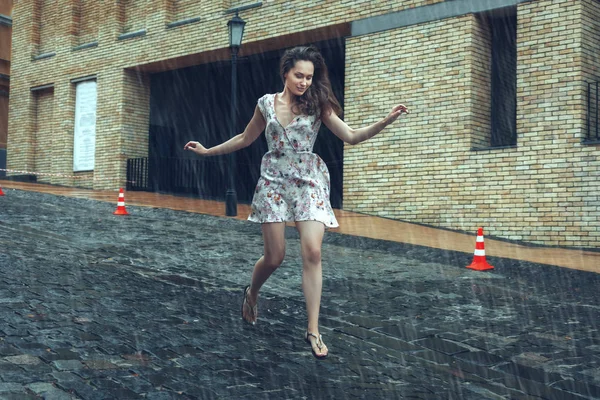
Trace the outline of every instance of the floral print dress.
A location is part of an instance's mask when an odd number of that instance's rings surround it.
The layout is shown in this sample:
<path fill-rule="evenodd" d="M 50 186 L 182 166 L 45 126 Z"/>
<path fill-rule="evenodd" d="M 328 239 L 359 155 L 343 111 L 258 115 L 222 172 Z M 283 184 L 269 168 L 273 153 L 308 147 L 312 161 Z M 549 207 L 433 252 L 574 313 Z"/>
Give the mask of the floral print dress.
<path fill-rule="evenodd" d="M 320 117 L 313 115 L 298 115 L 285 128 L 276 117 L 274 105 L 275 94 L 268 94 L 258 99 L 258 107 L 266 122 L 265 133 L 268 145 L 268 152 L 263 156 L 261 164 L 261 175 L 257 184 L 252 203 L 252 211 L 247 220 L 260 223 L 295 221 L 318 221 L 331 228 L 339 226 L 330 204 L 330 177 L 328 169 L 322 159 L 312 151 L 321 123 Z"/>

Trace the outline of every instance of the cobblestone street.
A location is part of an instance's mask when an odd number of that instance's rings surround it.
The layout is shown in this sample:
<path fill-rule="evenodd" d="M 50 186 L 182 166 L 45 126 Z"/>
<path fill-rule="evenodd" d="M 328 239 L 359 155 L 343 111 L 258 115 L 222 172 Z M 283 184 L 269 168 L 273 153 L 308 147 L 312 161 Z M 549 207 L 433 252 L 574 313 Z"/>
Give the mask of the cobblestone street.
<path fill-rule="evenodd" d="M 127 207 L 130 217 L 112 216 L 115 204 L 8 189 L 0 201 L 0 399 L 459 399 L 600 399 L 600 275 L 591 273 L 500 258 L 487 258 L 495 268 L 491 273 L 466 270 L 473 255 L 327 232 L 323 249 L 324 281 L 321 332 L 331 354 L 324 362 L 315 360 L 303 338 L 306 318 L 301 287 L 301 261 L 297 232 L 288 227 L 286 260 L 261 291 L 257 326 L 244 325 L 240 317 L 243 285 L 248 284 L 254 262 L 263 253 L 259 224 L 158 208 Z"/>

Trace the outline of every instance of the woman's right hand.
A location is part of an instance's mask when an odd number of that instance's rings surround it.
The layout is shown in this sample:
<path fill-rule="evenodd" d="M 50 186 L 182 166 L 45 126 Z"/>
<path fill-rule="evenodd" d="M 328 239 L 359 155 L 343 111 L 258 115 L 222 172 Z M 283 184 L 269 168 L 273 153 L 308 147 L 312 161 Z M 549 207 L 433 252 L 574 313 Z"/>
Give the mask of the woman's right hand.
<path fill-rule="evenodd" d="M 196 141 L 190 141 L 184 146 L 184 150 L 190 150 L 201 156 L 206 156 L 208 153 L 208 151 L 203 145 Z"/>

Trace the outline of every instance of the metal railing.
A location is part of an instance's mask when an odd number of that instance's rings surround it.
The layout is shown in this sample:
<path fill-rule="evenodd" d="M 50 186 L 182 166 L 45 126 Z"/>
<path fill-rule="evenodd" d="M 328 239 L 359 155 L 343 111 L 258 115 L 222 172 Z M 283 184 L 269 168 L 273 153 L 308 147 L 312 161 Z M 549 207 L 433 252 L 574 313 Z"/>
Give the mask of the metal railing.
<path fill-rule="evenodd" d="M 160 158 L 151 158 L 146 157 L 142 158 L 127 159 L 127 190 L 150 191 L 196 193 L 200 183 L 198 177 L 198 173 L 207 167 L 203 159 Z"/>
<path fill-rule="evenodd" d="M 227 157 L 195 158 L 147 157 L 127 159 L 127 191 L 142 191 L 180 194 L 207 199 L 223 201 L 225 197 L 228 175 Z M 234 173 L 238 202 L 249 204 L 252 200 L 260 173 L 260 163 L 254 162 L 248 154 L 239 153 Z M 331 161 L 328 165 L 332 182 L 331 191 L 331 203 L 334 208 L 342 208 L 342 170 L 340 166 L 341 161 Z"/>
<path fill-rule="evenodd" d="M 208 199 L 221 200 L 225 194 L 227 166 L 224 158 L 214 158 L 209 160 L 205 158 L 186 158 L 144 157 L 144 158 L 127 159 L 127 190 L 134 191 L 144 191 L 182 194 L 202 197 Z M 247 165 L 239 165 L 235 172 L 239 202 L 248 202 L 254 191 L 254 185 L 257 179 Z M 256 170 L 255 175 L 260 172 Z"/>
<path fill-rule="evenodd" d="M 149 190 L 148 173 L 148 157 L 144 158 L 127 159 L 126 186 L 127 191 L 145 191 Z"/>
<path fill-rule="evenodd" d="M 600 123 L 599 119 L 600 105 L 600 98 L 599 96 L 600 84 L 599 80 L 594 82 L 588 82 L 587 87 L 587 130 L 584 142 L 600 142 Z"/>

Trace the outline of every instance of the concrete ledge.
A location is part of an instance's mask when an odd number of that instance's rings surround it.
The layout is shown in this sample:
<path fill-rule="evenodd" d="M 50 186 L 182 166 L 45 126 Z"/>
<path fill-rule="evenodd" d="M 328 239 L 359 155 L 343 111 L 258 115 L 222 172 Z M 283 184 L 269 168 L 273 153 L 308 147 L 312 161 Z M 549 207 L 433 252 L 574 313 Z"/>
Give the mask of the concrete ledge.
<path fill-rule="evenodd" d="M 243 6 L 226 9 L 225 14 L 229 14 L 236 13 L 246 10 L 255 8 L 260 7 L 262 6 L 262 2 L 258 2 L 250 4 Z"/>
<path fill-rule="evenodd" d="M 54 87 L 54 83 L 50 83 L 52 84 L 48 84 L 32 87 L 30 89 L 31 93 L 32 92 L 49 89 L 53 89 Z"/>
<path fill-rule="evenodd" d="M 70 79 L 70 83 L 75 84 L 73 83 L 78 83 L 86 81 L 95 80 L 97 79 L 97 75 L 95 74 L 91 75 L 81 77 Z"/>
<path fill-rule="evenodd" d="M 129 39 L 137 37 L 141 37 L 146 35 L 147 31 L 146 29 L 142 29 L 137 31 L 125 33 L 118 36 L 118 40 L 122 40 Z"/>
<path fill-rule="evenodd" d="M 475 13 L 487 12 L 509 7 L 513 7 L 521 3 L 529 2 L 534 0 L 456 0 L 452 1 L 447 1 L 430 5 L 412 8 L 401 11 L 363 19 L 355 21 L 351 23 L 351 37 L 369 34 L 434 21 Z"/>
<path fill-rule="evenodd" d="M 48 58 L 54 57 L 56 54 L 56 52 L 47 52 L 49 53 L 45 53 L 37 55 L 32 57 L 32 60 L 35 61 Z"/>
<path fill-rule="evenodd" d="M 503 146 L 497 146 L 477 147 L 473 147 L 469 150 L 474 151 L 487 151 L 498 150 L 509 149 L 513 149 L 518 147 L 518 145 L 507 145 Z"/>
<path fill-rule="evenodd" d="M 202 19 L 199 17 L 194 17 L 196 18 L 191 18 L 172 22 L 167 24 L 165 28 L 169 29 L 181 26 L 192 24 L 200 21 Z"/>
<path fill-rule="evenodd" d="M 93 48 L 98 46 L 98 41 L 93 41 L 95 42 L 91 42 L 76 46 L 72 48 L 72 51 L 76 51 L 85 49 L 89 48 Z"/>
<path fill-rule="evenodd" d="M 12 18 L 8 16 L 1 14 L 0 15 L 0 25 L 8 26 L 12 27 Z"/>

